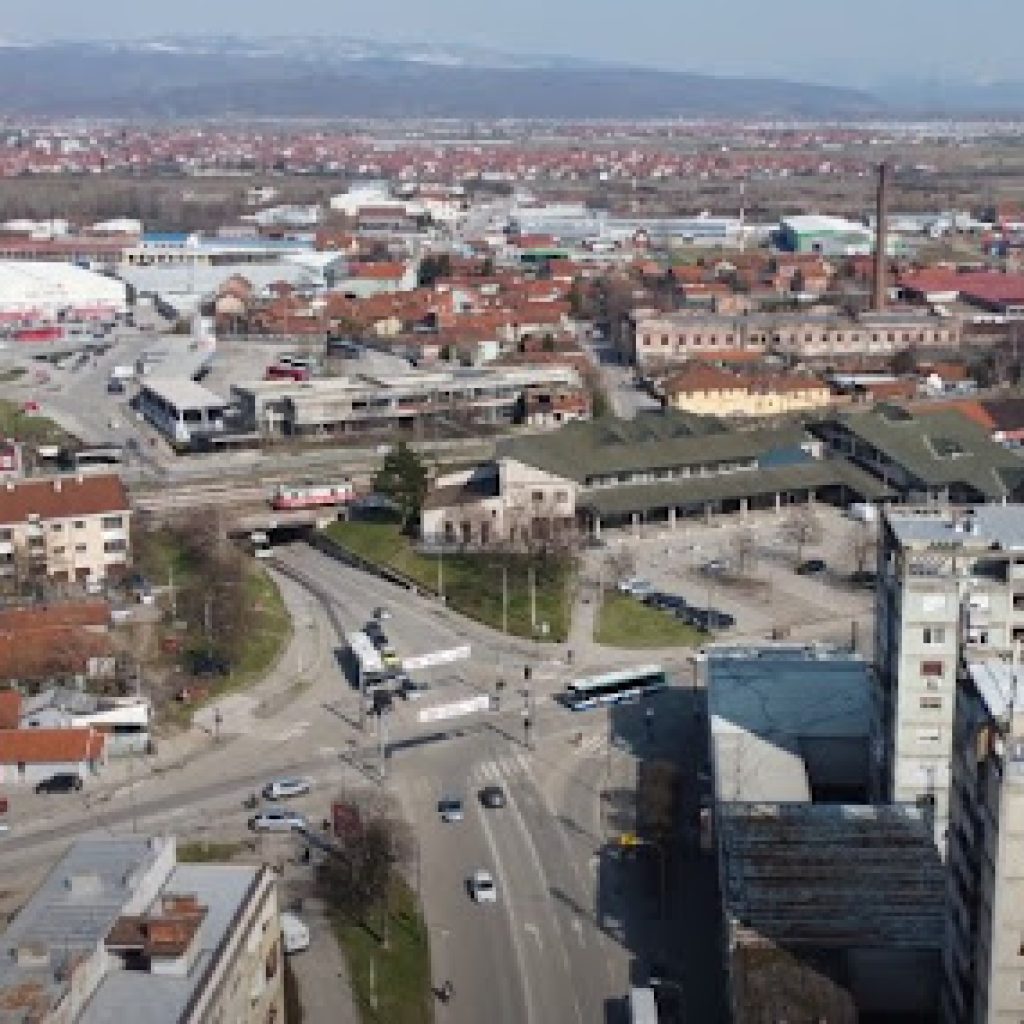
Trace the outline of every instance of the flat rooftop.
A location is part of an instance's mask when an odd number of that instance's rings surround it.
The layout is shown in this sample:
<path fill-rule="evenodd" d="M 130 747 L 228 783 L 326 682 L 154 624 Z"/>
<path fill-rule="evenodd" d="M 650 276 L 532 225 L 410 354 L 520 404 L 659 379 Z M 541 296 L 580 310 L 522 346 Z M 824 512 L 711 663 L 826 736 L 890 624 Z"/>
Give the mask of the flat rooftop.
<path fill-rule="evenodd" d="M 926 814 L 918 807 L 902 805 L 872 805 L 747 803 L 721 805 L 716 814 L 722 852 L 724 893 L 734 940 L 741 944 L 771 941 L 787 947 L 941 950 L 944 938 L 944 872 Z"/>
<path fill-rule="evenodd" d="M 871 724 L 870 670 L 864 661 L 848 653 L 801 645 L 778 645 L 762 647 L 711 648 L 705 662 L 716 797 L 719 802 L 774 801 L 809 803 L 812 799 L 811 776 L 816 776 L 821 782 L 855 787 L 865 781 L 867 747 Z"/>
<path fill-rule="evenodd" d="M 968 663 L 967 669 L 976 688 L 992 717 L 997 720 L 1008 719 L 1015 709 L 1020 709 L 1024 704 L 1024 670 L 1020 667 L 993 659 Z"/>
<path fill-rule="evenodd" d="M 213 962 L 239 908 L 246 903 L 250 892 L 256 885 L 261 868 L 257 866 L 188 864 L 177 866 L 162 889 L 162 893 L 194 895 L 198 903 L 207 909 L 195 940 L 199 949 L 196 959 L 187 975 L 182 977 L 163 975 L 114 967 L 107 973 L 86 1008 L 78 1018 L 77 1024 L 163 1024 L 181 1019 L 182 1012 Z"/>
<path fill-rule="evenodd" d="M 170 377 L 148 376 L 143 381 L 143 389 L 162 399 L 179 410 L 188 409 L 222 409 L 227 407 L 230 403 L 217 394 L 186 377 Z"/>
<path fill-rule="evenodd" d="M 885 511 L 885 518 L 900 544 L 904 546 L 955 546 L 1013 551 L 1024 550 L 1024 504 L 985 504 L 969 509 L 944 508 L 936 511 L 926 510 L 915 512 L 892 509 Z"/>
<path fill-rule="evenodd" d="M 137 890 L 140 880 L 151 870 L 164 849 L 164 840 L 142 838 L 78 839 L 3 933 L 0 955 L 0 1023 L 16 1024 L 35 1019 L 29 1011 L 49 1008 L 65 988 L 70 967 L 79 957 L 91 955 Z M 125 1013 L 121 1020 L 133 1019 L 133 1015 Z"/>

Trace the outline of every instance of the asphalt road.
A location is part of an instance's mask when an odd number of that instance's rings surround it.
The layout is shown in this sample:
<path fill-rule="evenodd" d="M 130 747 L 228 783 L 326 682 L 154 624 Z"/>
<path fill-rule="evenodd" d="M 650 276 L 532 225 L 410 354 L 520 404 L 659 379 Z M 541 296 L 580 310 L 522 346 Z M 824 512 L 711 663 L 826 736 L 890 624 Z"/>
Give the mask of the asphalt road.
<path fill-rule="evenodd" d="M 314 780 L 313 794 L 294 803 L 315 822 L 326 814 L 330 799 L 343 788 L 375 786 L 381 766 L 372 728 L 360 732 L 358 698 L 335 655 L 344 633 L 361 626 L 376 604 L 392 610 L 386 627 L 400 655 L 416 654 L 468 642 L 474 647 L 472 660 L 419 674 L 431 687 L 421 702 L 398 703 L 388 721 L 391 752 L 386 764 L 386 786 L 402 804 L 419 840 L 418 878 L 431 937 L 434 984 L 451 979 L 456 995 L 438 1010 L 438 1021 L 508 1024 L 568 1024 L 613 1021 L 640 959 L 646 964 L 659 927 L 649 871 L 617 863 L 607 852 L 610 822 L 604 801 L 613 767 L 628 790 L 636 757 L 627 746 L 609 754 L 607 712 L 573 715 L 549 699 L 569 670 L 534 651 L 532 746 L 525 745 L 519 693 L 509 693 L 500 710 L 427 725 L 418 723 L 419 708 L 492 688 L 499 662 L 510 672 L 523 663 L 524 644 L 464 623 L 436 605 L 298 545 L 278 552 L 293 572 L 285 587 L 307 578 L 315 588 L 297 600 L 296 640 L 277 674 L 296 682 L 270 697 L 243 693 L 224 699 L 220 741 L 172 770 L 101 784 L 69 797 L 20 796 L 11 811 L 13 831 L 1 841 L 5 866 L 14 871 L 58 855 L 76 835 L 168 830 L 184 838 L 247 839 L 242 799 L 274 775 L 304 773 Z M 466 880 L 475 867 L 492 871 L 500 897 L 496 905 L 477 905 L 468 898 Z M 453 790 L 463 794 L 466 810 L 464 822 L 445 826 L 436 815 L 437 798 Z M 499 784 L 508 796 L 505 808 L 486 811 L 476 798 L 480 787 Z"/>

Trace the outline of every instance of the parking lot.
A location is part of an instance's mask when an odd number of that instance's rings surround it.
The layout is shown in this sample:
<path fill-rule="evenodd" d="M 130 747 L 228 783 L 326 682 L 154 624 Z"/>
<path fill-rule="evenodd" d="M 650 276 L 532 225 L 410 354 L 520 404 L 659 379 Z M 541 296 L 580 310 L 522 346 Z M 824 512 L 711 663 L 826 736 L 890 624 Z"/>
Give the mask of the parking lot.
<path fill-rule="evenodd" d="M 848 644 L 853 640 L 861 652 L 869 652 L 871 640 L 870 622 L 873 598 L 871 579 L 875 556 L 875 525 L 856 521 L 831 506 L 816 506 L 811 513 L 798 513 L 803 527 L 797 530 L 791 513 L 762 513 L 721 519 L 712 524 L 692 523 L 636 537 L 623 533 L 608 537 L 607 547 L 591 550 L 591 571 L 608 572 L 607 562 L 634 563 L 629 575 L 648 583 L 654 591 L 681 598 L 692 609 L 724 613 L 711 619 L 714 633 L 724 639 L 809 639 Z"/>

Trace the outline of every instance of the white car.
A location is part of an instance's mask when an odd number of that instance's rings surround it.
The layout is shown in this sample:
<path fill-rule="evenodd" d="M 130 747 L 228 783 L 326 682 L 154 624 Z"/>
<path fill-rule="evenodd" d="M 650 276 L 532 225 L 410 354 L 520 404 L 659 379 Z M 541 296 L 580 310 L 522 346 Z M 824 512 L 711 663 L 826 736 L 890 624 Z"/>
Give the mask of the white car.
<path fill-rule="evenodd" d="M 471 895 L 474 901 L 480 903 L 497 903 L 497 897 L 496 888 L 492 874 L 484 869 L 475 870 L 469 880 L 469 887 Z"/>
<path fill-rule="evenodd" d="M 295 797 L 305 795 L 311 792 L 311 781 L 306 778 L 282 778 L 272 780 L 263 787 L 262 794 L 265 799 L 272 800 Z"/>
<path fill-rule="evenodd" d="M 641 597 L 653 591 L 653 585 L 648 581 L 639 577 L 634 577 L 623 581 L 618 584 L 618 590 L 623 593 Z"/>
<path fill-rule="evenodd" d="M 304 816 L 293 811 L 268 807 L 250 818 L 248 824 L 251 831 L 264 832 L 288 832 L 308 829 L 308 822 Z"/>
<path fill-rule="evenodd" d="M 291 954 L 307 950 L 310 945 L 310 934 L 308 926 L 296 915 L 287 911 L 283 911 L 279 914 L 283 941 L 283 949 L 286 954 Z"/>

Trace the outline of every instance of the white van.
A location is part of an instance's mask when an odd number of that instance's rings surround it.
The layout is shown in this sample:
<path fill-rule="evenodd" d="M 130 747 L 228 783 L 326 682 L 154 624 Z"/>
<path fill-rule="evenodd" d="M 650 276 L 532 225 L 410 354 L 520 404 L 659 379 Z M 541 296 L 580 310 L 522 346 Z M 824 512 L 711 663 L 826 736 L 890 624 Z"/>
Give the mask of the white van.
<path fill-rule="evenodd" d="M 280 920 L 284 953 L 289 954 L 300 952 L 308 949 L 310 945 L 310 934 L 308 926 L 294 914 L 284 910 L 280 915 Z"/>

